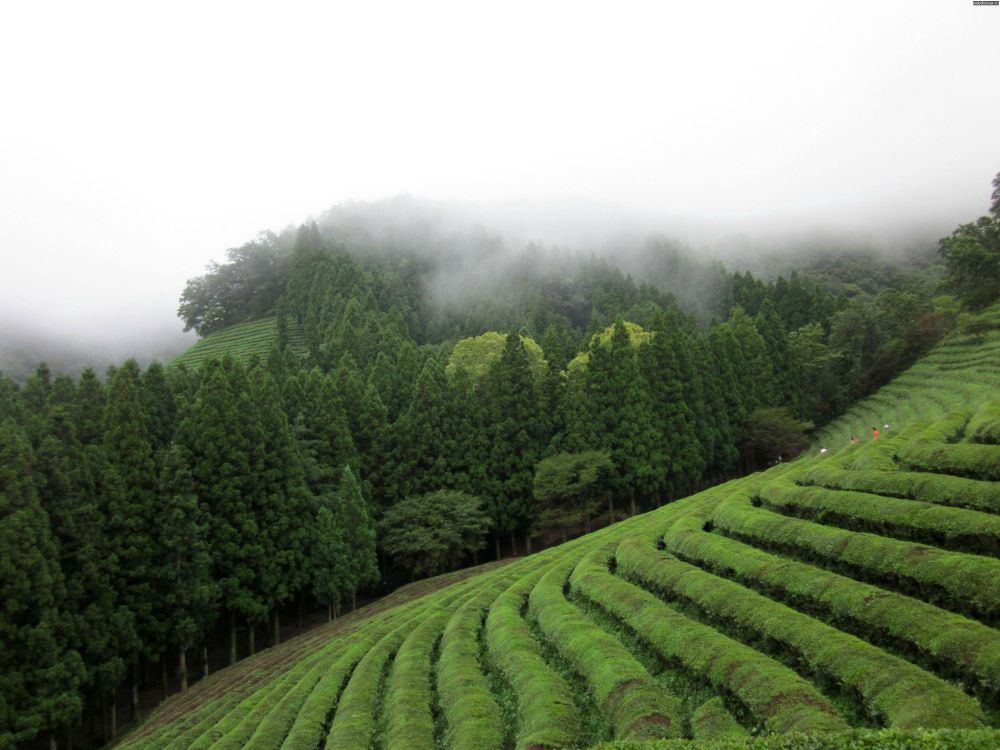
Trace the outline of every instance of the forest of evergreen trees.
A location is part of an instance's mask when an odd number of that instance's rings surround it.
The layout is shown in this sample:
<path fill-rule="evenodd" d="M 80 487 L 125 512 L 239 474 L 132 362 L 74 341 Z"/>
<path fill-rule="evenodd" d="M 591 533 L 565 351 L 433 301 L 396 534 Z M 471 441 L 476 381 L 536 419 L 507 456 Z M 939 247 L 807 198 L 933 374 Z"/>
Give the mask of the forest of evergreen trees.
<path fill-rule="evenodd" d="M 68 736 L 79 725 L 93 726 L 93 738 L 108 737 L 126 721 L 117 708 L 157 674 L 180 676 L 182 687 L 206 670 L 208 648 L 225 642 L 232 660 L 280 638 L 281 621 L 300 607 L 352 607 L 358 593 L 381 591 L 407 574 L 379 540 L 379 523 L 406 523 L 407 514 L 388 512 L 412 498 L 449 489 L 478 499 L 486 524 L 469 544 L 466 563 L 484 546 L 493 557 L 530 551 L 533 538 L 584 513 L 586 525 L 606 502 L 610 514 L 648 509 L 771 459 L 771 452 L 752 438 L 777 419 L 794 439 L 882 384 L 942 336 L 957 315 L 956 301 L 939 293 L 940 268 L 913 274 L 906 286 L 850 295 L 799 272 L 767 282 L 716 267 L 697 267 L 701 288 L 715 290 L 703 325 L 650 278 L 640 284 L 604 260 L 567 256 L 540 269 L 513 268 L 486 295 L 462 305 L 435 303 L 426 283 L 439 269 L 426 254 L 345 250 L 330 233 L 314 225 L 281 235 L 264 235 L 186 286 L 178 314 L 202 335 L 240 321 L 276 314 L 281 342 L 292 324 L 303 332 L 309 354 L 302 357 L 279 345 L 265 361 L 213 360 L 197 370 L 126 362 L 100 377 L 90 369 L 74 380 L 40 368 L 22 385 L 0 377 L 0 478 L 4 645 L 0 660 L 0 745 Z M 559 466 L 590 474 L 585 487 L 558 490 Z M 545 462 L 548 483 L 535 486 L 539 463 Z"/>

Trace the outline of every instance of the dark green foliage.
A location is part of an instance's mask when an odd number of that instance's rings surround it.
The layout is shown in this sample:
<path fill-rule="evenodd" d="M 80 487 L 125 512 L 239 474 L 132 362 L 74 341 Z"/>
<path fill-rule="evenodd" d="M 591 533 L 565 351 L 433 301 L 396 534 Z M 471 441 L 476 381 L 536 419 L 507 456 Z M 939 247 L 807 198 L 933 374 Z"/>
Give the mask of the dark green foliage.
<path fill-rule="evenodd" d="M 997 199 L 1000 188 L 1000 173 L 993 181 L 994 192 L 990 215 L 981 217 L 974 222 L 961 225 L 948 237 L 940 240 L 940 252 L 945 261 L 948 272 L 948 281 L 955 294 L 972 310 L 981 310 L 1000 297 L 1000 204 Z"/>
<path fill-rule="evenodd" d="M 160 568 L 157 584 L 157 598 L 167 643 L 182 650 L 202 642 L 216 620 L 219 587 L 213 576 L 211 547 L 211 512 L 198 500 L 192 475 L 182 449 L 173 446 L 164 458 L 156 521 L 165 557 Z"/>
<path fill-rule="evenodd" d="M 468 556 L 473 555 L 485 546 L 485 537 L 489 529 L 489 517 L 484 513 L 480 499 L 457 491 L 440 490 L 436 492 L 406 498 L 388 509 L 379 523 L 380 545 L 389 557 L 402 569 L 414 576 L 425 577 L 439 574 L 458 567 Z"/>
<path fill-rule="evenodd" d="M 531 368 L 531 361 L 520 336 L 511 333 L 506 338 L 502 354 L 488 374 L 486 385 L 489 426 L 487 430 L 489 449 L 487 456 L 487 480 L 484 492 L 496 532 L 522 530 L 529 527 L 536 514 L 532 492 L 534 465 L 542 450 L 544 437 L 538 385 Z"/>
<path fill-rule="evenodd" d="M 740 448 L 750 467 L 754 468 L 770 464 L 777 460 L 794 457 L 804 448 L 808 441 L 807 433 L 814 425 L 794 418 L 785 407 L 779 408 L 759 408 L 749 415 L 743 429 L 740 439 Z"/>
<path fill-rule="evenodd" d="M 42 506 L 49 515 L 53 537 L 57 545 L 59 566 L 65 578 L 66 591 L 59 604 L 70 645 L 82 656 L 86 671 L 84 684 L 103 693 L 118 684 L 124 676 L 125 666 L 123 656 L 138 649 L 133 614 L 122 604 L 113 584 L 116 574 L 111 540 L 107 532 L 107 520 L 100 503 L 106 479 L 112 483 L 116 481 L 107 471 L 102 447 L 94 445 L 82 447 L 76 437 L 74 425 L 81 424 L 65 406 L 58 406 L 50 414 L 51 434 L 45 437 L 36 453 L 35 478 Z"/>
<path fill-rule="evenodd" d="M 181 297 L 178 314 L 185 323 L 185 331 L 193 329 L 203 335 L 241 321 L 273 314 L 283 287 L 278 266 L 284 252 L 278 238 L 270 233 L 263 233 L 254 241 L 227 251 L 228 264 L 210 264 L 207 275 L 189 280 Z"/>
<path fill-rule="evenodd" d="M 178 428 L 177 442 L 185 452 L 197 496 L 212 512 L 210 534 L 214 576 L 221 586 L 221 604 L 226 609 L 260 621 L 267 613 L 266 607 L 255 594 L 257 564 L 264 552 L 262 534 L 254 518 L 251 502 L 253 488 L 247 483 L 250 473 L 251 445 L 244 421 L 238 394 L 247 388 L 245 373 L 239 365 L 229 360 L 207 365 L 195 404 Z"/>
<path fill-rule="evenodd" d="M 76 689 L 83 676 L 83 665 L 78 653 L 67 649 L 67 626 L 74 624 L 60 621 L 60 608 L 65 592 L 63 576 L 59 566 L 57 547 L 50 530 L 48 514 L 41 508 L 32 480 L 31 452 L 22 433 L 9 418 L 0 425 L 0 599 L 3 603 L 0 621 L 3 644 L 0 657 L 0 746 L 13 747 L 63 727 L 72 726 L 81 712 L 81 701 Z"/>
<path fill-rule="evenodd" d="M 533 487 L 534 496 L 542 509 L 538 523 L 542 526 L 552 525 L 559 526 L 573 525 L 582 521 L 588 524 L 591 517 L 598 511 L 600 499 L 599 488 L 614 470 L 615 466 L 608 452 L 588 451 L 581 453 L 561 453 L 542 460 L 536 465 Z"/>
<path fill-rule="evenodd" d="M 340 485 L 336 495 L 336 509 L 335 516 L 344 529 L 345 542 L 348 563 L 345 567 L 343 577 L 345 592 L 350 592 L 352 598 L 359 588 L 377 583 L 379 576 L 379 571 L 377 566 L 375 525 L 362 494 L 358 483 L 349 467 L 344 467 Z"/>
<path fill-rule="evenodd" d="M 163 555 L 155 524 L 158 488 L 155 455 L 149 432 L 150 419 L 139 367 L 133 359 L 116 369 L 108 387 L 103 422 L 103 437 L 105 462 L 104 493 L 103 500 L 107 523 L 106 529 L 115 561 L 113 584 L 123 603 L 133 615 L 142 650 L 152 658 L 158 654 L 162 645 L 163 632 L 155 607 L 154 591 L 157 574 L 156 568 Z"/>

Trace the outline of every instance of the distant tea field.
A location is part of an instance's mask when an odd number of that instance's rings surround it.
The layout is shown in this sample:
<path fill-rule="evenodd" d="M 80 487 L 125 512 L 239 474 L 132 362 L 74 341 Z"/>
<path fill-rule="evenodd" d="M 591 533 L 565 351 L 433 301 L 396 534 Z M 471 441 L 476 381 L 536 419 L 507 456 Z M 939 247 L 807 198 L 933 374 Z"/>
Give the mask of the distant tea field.
<path fill-rule="evenodd" d="M 123 743 L 129 749 L 160 750 L 188 748 L 478 750 L 608 747 L 777 748 L 1000 748 L 1000 464 L 1000 329 L 949 338 L 901 376 L 822 431 L 805 457 L 725 484 L 514 562 L 378 604 L 223 670 L 166 703 Z M 267 337 L 267 320 L 246 325 L 240 346 L 247 352 Z M 224 347 L 226 339 L 209 336 L 177 361 L 197 362 L 200 347 Z"/>
<path fill-rule="evenodd" d="M 278 330 L 276 318 L 271 317 L 237 324 L 208 335 L 203 338 L 172 360 L 171 364 L 195 367 L 210 359 L 220 359 L 228 355 L 247 363 L 254 355 L 264 358 L 278 342 Z M 300 330 L 296 327 L 288 331 L 288 345 L 295 353 L 304 353 L 305 347 Z"/>

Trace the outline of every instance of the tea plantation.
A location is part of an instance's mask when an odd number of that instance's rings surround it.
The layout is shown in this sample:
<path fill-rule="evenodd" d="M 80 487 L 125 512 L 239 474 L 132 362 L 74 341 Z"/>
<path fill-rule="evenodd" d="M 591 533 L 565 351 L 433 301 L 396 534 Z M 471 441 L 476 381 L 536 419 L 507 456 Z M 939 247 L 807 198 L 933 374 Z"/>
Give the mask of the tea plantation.
<path fill-rule="evenodd" d="M 1000 748 L 1000 504 L 1000 329 L 952 338 L 822 432 L 806 457 L 722 485 L 554 548 L 457 580 L 448 578 L 391 598 L 216 674 L 166 704 L 123 744 L 135 749 L 225 748 L 346 749 L 351 748 L 491 750 L 577 747 L 767 749 L 908 748 Z"/>
<path fill-rule="evenodd" d="M 278 342 L 278 331 L 276 318 L 271 317 L 237 324 L 207 335 L 175 358 L 170 364 L 176 365 L 183 364 L 189 367 L 195 367 L 212 358 L 220 359 L 228 355 L 247 363 L 254 355 L 264 358 Z M 305 347 L 300 329 L 293 324 L 288 332 L 288 344 L 293 352 L 304 353 Z"/>

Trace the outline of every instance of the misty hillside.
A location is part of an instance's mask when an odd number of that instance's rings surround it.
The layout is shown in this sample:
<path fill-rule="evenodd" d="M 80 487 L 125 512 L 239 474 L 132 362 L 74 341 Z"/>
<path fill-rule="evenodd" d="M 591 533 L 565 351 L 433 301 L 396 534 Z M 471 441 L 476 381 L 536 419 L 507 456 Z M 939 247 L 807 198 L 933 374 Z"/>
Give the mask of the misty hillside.
<path fill-rule="evenodd" d="M 317 746 L 324 736 L 329 747 L 412 746 L 408 717 L 427 715 L 416 747 L 533 747 L 533 731 L 555 732 L 554 748 L 618 739 L 839 730 L 881 724 L 904 730 L 995 725 L 993 667 L 977 663 L 994 611 L 996 439 L 996 302 L 1000 295 L 999 198 L 990 213 L 940 241 L 941 264 L 870 262 L 858 255 L 831 256 L 767 279 L 693 258 L 679 246 L 656 240 L 609 257 L 531 245 L 509 253 L 502 238 L 476 228 L 447 234 L 421 216 L 366 224 L 352 209 L 279 234 L 264 233 L 185 285 L 178 314 L 202 339 L 169 365 L 126 359 L 100 375 L 89 367 L 73 378 L 39 365 L 22 383 L 0 376 L 0 497 L 6 642 L 0 656 L 9 719 L 0 715 L 0 745 L 107 745 L 163 698 L 236 663 L 263 648 L 280 679 L 238 699 L 169 722 L 151 746 Z M 936 651 L 928 658 L 846 626 L 788 608 L 803 605 L 699 568 L 691 589 L 675 589 L 697 561 L 686 545 L 653 564 L 651 535 L 689 531 L 688 520 L 719 543 L 741 543 L 920 601 L 915 611 L 975 635 L 955 674 Z M 408 583 L 510 558 L 525 558 L 367 621 L 332 641 L 317 630 L 288 651 L 268 648 Z M 858 447 L 870 426 L 873 449 L 858 453 L 858 464 L 829 461 L 832 474 L 798 473 L 818 456 Z M 688 652 L 650 624 L 646 614 L 717 644 Z M 699 660 L 707 653 L 736 655 L 721 677 Z M 663 683 L 650 678 L 684 655 L 695 660 Z M 404 698 L 404 686 L 422 684 L 436 662 L 432 692 Z M 830 541 L 857 550 L 857 557 L 830 559 Z M 518 687 L 541 673 L 548 687 L 531 694 Z M 722 616 L 710 602 L 730 599 L 743 608 Z M 837 643 L 838 660 L 828 663 L 816 644 Z M 769 676 L 761 691 L 733 674 Z M 769 613 L 766 627 L 749 616 L 759 605 Z M 899 559 L 922 573 L 900 575 Z M 398 676 L 383 680 L 391 656 Z"/>

